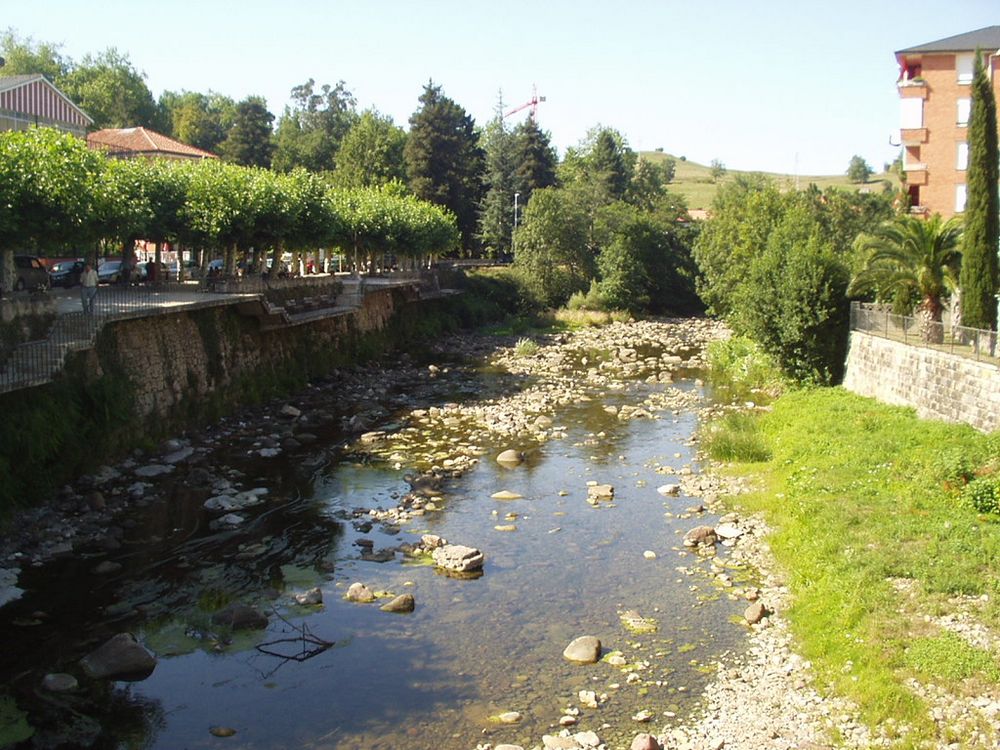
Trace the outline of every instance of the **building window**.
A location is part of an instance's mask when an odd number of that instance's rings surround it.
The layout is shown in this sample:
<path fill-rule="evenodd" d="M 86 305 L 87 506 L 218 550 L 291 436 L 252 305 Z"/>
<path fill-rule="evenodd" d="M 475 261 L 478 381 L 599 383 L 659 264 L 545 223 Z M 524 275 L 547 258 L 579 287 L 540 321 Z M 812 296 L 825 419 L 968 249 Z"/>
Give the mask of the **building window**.
<path fill-rule="evenodd" d="M 918 129 L 923 127 L 923 100 L 919 98 L 900 98 L 901 112 L 901 129 Z"/>
<path fill-rule="evenodd" d="M 967 126 L 970 113 L 971 101 L 969 98 L 957 99 L 957 124 L 960 126 Z"/>
<path fill-rule="evenodd" d="M 974 65 L 974 53 L 960 53 L 956 57 L 957 80 L 959 84 L 971 84 L 973 79 Z"/>
<path fill-rule="evenodd" d="M 968 143 L 964 142 L 959 142 L 957 145 L 957 158 L 956 169 L 960 171 L 964 171 L 968 169 L 968 156 L 969 154 Z"/>
<path fill-rule="evenodd" d="M 956 213 L 964 212 L 966 203 L 966 184 L 960 184 L 956 185 L 955 202 L 955 209 Z"/>

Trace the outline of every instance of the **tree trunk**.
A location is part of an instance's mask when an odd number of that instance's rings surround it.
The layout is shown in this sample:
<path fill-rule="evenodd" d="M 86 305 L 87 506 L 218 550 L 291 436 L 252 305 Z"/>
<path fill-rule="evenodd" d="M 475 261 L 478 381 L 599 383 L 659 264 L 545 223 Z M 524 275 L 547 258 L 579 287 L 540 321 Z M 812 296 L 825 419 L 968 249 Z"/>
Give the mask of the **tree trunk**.
<path fill-rule="evenodd" d="M 919 321 L 919 328 L 922 341 L 929 344 L 942 344 L 944 340 L 943 327 L 941 323 L 942 315 L 942 307 L 939 298 L 926 297 L 919 307 L 916 316 Z"/>
<path fill-rule="evenodd" d="M 16 277 L 16 270 L 14 262 L 14 249 L 4 249 L 0 255 L 0 292 L 4 295 L 9 295 L 13 290 Z"/>

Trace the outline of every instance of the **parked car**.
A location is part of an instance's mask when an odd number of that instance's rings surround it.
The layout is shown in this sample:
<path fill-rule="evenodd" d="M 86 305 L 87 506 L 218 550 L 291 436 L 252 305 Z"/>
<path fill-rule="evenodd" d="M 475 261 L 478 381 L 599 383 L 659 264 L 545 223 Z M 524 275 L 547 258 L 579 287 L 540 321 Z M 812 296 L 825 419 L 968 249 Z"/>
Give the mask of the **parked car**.
<path fill-rule="evenodd" d="M 115 284 L 120 282 L 122 278 L 122 261 L 118 260 L 103 260 L 99 262 L 98 270 L 98 281 L 102 284 Z"/>
<path fill-rule="evenodd" d="M 70 288 L 80 284 L 80 279 L 86 263 L 80 259 L 75 261 L 63 261 L 53 264 L 48 271 L 51 286 Z"/>
<path fill-rule="evenodd" d="M 50 285 L 49 275 L 45 266 L 38 257 L 26 255 L 15 255 L 14 259 L 15 263 L 16 276 L 14 286 L 15 291 L 29 290 L 48 289 Z"/>

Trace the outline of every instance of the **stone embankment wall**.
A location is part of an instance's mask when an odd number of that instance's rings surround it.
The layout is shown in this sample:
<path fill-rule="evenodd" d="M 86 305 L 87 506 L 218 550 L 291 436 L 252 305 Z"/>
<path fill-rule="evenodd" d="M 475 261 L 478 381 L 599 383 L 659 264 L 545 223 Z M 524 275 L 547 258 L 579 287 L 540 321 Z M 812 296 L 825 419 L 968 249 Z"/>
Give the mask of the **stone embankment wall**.
<path fill-rule="evenodd" d="M 89 353 L 85 368 L 91 378 L 114 377 L 130 382 L 133 415 L 142 422 L 152 418 L 176 422 L 187 422 L 208 404 L 239 403 L 249 394 L 263 394 L 283 382 L 315 376 L 353 360 L 360 342 L 366 335 L 382 333 L 414 292 L 408 288 L 369 290 L 360 309 L 332 317 L 309 320 L 308 325 L 264 328 L 246 305 L 228 305 L 124 321 L 107 326 L 98 347 Z"/>
<path fill-rule="evenodd" d="M 994 365 L 967 359 L 931 349 L 914 346 L 852 330 L 843 386 L 853 392 L 890 404 L 914 407 L 919 417 L 954 422 L 963 422 L 985 432 L 1000 430 L 1000 369 Z"/>

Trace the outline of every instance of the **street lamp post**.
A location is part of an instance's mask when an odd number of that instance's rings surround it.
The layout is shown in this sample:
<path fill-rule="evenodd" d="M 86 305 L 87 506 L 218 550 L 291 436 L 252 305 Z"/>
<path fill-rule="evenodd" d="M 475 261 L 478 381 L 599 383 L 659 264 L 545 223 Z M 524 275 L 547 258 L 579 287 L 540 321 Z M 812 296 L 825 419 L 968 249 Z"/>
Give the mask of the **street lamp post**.
<path fill-rule="evenodd" d="M 514 215 L 512 239 L 511 254 L 513 256 L 515 252 L 516 234 L 518 223 L 518 202 L 520 194 L 519 192 L 514 192 Z"/>

